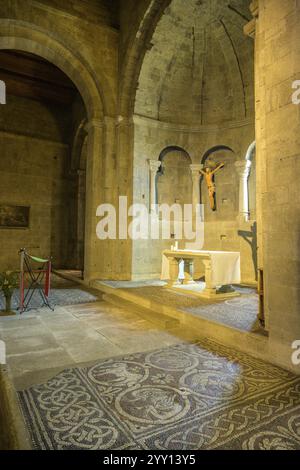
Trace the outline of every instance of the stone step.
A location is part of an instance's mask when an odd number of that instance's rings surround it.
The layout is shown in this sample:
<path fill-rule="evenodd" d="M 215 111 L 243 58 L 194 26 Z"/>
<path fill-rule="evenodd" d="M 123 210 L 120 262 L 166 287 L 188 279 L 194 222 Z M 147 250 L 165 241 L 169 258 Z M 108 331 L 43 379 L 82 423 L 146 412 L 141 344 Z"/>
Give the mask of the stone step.
<path fill-rule="evenodd" d="M 136 304 L 119 296 L 111 294 L 104 294 L 102 299 L 116 306 L 124 309 L 136 314 L 142 318 L 164 329 L 169 329 L 178 327 L 180 325 L 180 321 L 165 314 L 159 313 Z"/>
<path fill-rule="evenodd" d="M 151 299 L 135 293 L 135 289 L 124 289 L 111 287 L 102 281 L 94 280 L 91 285 L 92 287 L 100 290 L 104 295 L 116 297 L 119 303 L 119 300 L 128 302 L 129 308 L 136 312 L 140 315 L 140 309 L 146 309 L 150 314 L 148 319 L 154 318 L 153 313 L 160 317 L 166 316 L 173 320 L 177 320 L 177 328 L 183 331 L 187 328 L 197 333 L 199 338 L 209 338 L 225 344 L 229 347 L 234 347 L 240 351 L 270 362 L 274 362 L 273 358 L 269 359 L 269 347 L 268 338 L 260 334 L 250 332 L 246 332 L 227 325 L 185 312 L 165 303 L 162 297 L 161 302 L 155 302 Z M 119 307 L 122 304 L 118 303 Z"/>
<path fill-rule="evenodd" d="M 163 302 L 156 302 L 151 299 L 136 293 L 135 294 L 135 289 L 129 289 L 115 288 L 108 285 L 101 281 L 95 280 L 90 284 L 90 287 L 94 288 L 106 294 L 113 295 L 124 300 L 126 300 L 135 305 L 142 308 L 160 315 L 164 315 L 171 318 L 176 320 L 180 323 L 184 321 L 185 313 L 180 311 L 174 307 L 167 305 Z"/>

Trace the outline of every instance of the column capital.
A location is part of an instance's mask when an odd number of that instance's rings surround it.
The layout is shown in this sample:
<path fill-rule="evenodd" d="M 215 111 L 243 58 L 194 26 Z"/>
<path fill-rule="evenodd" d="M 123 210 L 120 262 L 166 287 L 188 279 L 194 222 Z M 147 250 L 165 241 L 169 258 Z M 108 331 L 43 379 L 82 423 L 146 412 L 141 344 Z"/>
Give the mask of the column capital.
<path fill-rule="evenodd" d="M 202 170 L 204 165 L 202 164 L 191 164 L 190 167 L 191 173 L 192 171 L 192 176 L 198 176 L 196 175 L 200 176 L 200 170 Z"/>
<path fill-rule="evenodd" d="M 129 127 L 133 125 L 134 123 L 134 121 L 133 116 L 127 117 L 128 116 L 124 116 L 118 115 L 116 121 L 118 127 Z"/>
<path fill-rule="evenodd" d="M 259 5 L 258 0 L 252 0 L 252 1 L 249 8 L 253 17 L 253 19 L 248 23 L 244 26 L 244 34 L 249 37 L 254 38 L 256 33 L 256 20 L 258 19 L 259 13 Z"/>
<path fill-rule="evenodd" d="M 158 173 L 156 172 L 160 169 L 161 165 L 162 162 L 157 160 L 150 160 L 149 158 L 148 162 L 151 174 L 152 173 Z"/>
<path fill-rule="evenodd" d="M 109 116 L 108 115 L 104 116 L 104 122 L 106 126 L 108 125 L 115 126 L 118 122 L 117 117 L 113 116 Z"/>
<path fill-rule="evenodd" d="M 250 2 L 250 7 L 249 7 L 252 14 L 254 18 L 258 18 L 259 14 L 259 1 L 257 0 L 252 0 L 251 4 Z"/>
<path fill-rule="evenodd" d="M 94 118 L 96 119 L 91 119 L 90 122 L 89 120 L 85 126 L 85 130 L 87 133 L 92 129 L 98 128 L 102 129 L 105 125 L 105 122 L 102 120 L 98 119 Z"/>

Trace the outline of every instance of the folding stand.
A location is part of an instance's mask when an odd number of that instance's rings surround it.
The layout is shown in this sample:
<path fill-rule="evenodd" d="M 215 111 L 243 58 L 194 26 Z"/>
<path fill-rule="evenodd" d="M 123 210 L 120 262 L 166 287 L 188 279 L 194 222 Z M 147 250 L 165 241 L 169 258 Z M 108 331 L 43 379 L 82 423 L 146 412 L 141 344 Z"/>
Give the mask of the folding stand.
<path fill-rule="evenodd" d="M 47 306 L 51 311 L 55 310 L 51 306 L 48 299 L 51 285 L 51 260 L 48 260 L 35 257 L 28 254 L 25 249 L 21 249 L 19 253 L 21 258 L 20 263 L 20 304 L 19 309 L 21 314 L 27 310 L 28 310 L 34 294 L 36 290 L 44 303 L 40 307 Z M 25 295 L 25 292 L 25 273 L 29 274 L 30 283 Z M 42 265 L 40 269 L 33 269 L 31 265 L 32 262 L 41 264 Z M 44 285 L 42 284 L 44 280 Z"/>

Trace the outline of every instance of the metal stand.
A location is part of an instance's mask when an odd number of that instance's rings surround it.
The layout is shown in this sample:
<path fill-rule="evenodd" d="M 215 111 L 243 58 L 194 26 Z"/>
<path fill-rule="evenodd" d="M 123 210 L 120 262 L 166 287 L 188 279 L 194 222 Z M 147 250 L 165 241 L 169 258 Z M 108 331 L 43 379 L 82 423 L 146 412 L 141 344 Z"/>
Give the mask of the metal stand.
<path fill-rule="evenodd" d="M 19 309 L 21 314 L 30 309 L 30 304 L 34 294 L 37 291 L 41 297 L 42 303 L 41 307 L 47 306 L 52 312 L 54 309 L 51 305 L 48 298 L 50 291 L 51 269 L 51 260 L 47 260 L 31 256 L 27 253 L 25 249 L 21 249 L 20 252 L 21 259 L 20 274 L 20 304 Z M 24 280 L 25 272 L 29 274 L 30 284 L 25 295 Z M 41 263 L 42 265 L 41 269 L 34 270 L 31 265 L 32 261 L 37 263 Z"/>

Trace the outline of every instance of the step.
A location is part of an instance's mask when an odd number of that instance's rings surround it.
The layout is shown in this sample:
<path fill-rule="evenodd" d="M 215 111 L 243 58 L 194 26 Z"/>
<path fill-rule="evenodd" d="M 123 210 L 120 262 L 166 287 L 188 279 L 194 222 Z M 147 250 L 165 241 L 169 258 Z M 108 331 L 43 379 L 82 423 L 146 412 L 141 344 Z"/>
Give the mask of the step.
<path fill-rule="evenodd" d="M 149 311 L 154 312 L 160 316 L 163 315 L 176 320 L 180 323 L 185 319 L 185 313 L 178 310 L 174 307 L 169 306 L 162 303 L 156 302 L 149 298 L 143 297 L 142 295 L 135 293 L 135 289 L 125 289 L 112 287 L 108 285 L 101 281 L 95 280 L 90 284 L 91 287 L 96 289 L 106 294 L 113 295 L 123 300 L 129 301 L 132 304 L 145 309 Z"/>
<path fill-rule="evenodd" d="M 169 329 L 178 327 L 180 325 L 180 321 L 165 314 L 158 313 L 150 309 L 144 307 L 125 299 L 113 294 L 104 294 L 102 299 L 116 306 L 137 314 L 140 317 L 164 329 Z"/>

